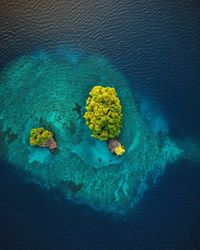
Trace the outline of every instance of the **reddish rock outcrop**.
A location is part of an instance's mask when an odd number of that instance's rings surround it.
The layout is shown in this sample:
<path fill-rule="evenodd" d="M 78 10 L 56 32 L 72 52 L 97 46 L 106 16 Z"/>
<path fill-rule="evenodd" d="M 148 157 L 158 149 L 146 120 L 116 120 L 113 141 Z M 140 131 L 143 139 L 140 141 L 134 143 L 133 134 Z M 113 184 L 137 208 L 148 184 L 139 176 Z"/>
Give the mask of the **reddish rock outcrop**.
<path fill-rule="evenodd" d="M 112 153 L 114 153 L 116 148 L 122 145 L 121 144 L 117 139 L 109 139 L 107 140 L 109 149 Z"/>

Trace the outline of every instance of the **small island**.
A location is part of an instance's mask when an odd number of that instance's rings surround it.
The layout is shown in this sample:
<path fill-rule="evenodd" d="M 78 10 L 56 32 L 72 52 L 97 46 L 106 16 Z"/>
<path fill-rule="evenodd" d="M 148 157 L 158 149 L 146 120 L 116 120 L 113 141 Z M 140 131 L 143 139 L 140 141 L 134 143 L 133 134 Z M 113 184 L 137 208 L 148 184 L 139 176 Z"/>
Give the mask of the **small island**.
<path fill-rule="evenodd" d="M 53 137 L 53 133 L 51 131 L 47 130 L 46 130 L 42 127 L 38 128 L 35 128 L 31 129 L 30 136 L 30 145 L 32 146 L 36 146 L 48 148 L 50 149 L 52 153 L 56 151 L 57 147 L 57 146 L 56 142 Z"/>

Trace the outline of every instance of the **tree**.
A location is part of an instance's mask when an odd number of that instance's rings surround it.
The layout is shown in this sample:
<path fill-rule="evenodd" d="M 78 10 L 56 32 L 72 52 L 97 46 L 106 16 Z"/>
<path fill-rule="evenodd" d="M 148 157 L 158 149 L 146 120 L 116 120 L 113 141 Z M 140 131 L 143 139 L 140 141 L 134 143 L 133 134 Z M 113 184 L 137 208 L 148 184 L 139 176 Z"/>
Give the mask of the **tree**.
<path fill-rule="evenodd" d="M 30 144 L 33 146 L 43 146 L 45 142 L 49 141 L 49 140 L 53 139 L 53 133 L 47 130 L 46 130 L 42 127 L 40 128 L 35 128 L 31 129 L 30 136 Z"/>
<path fill-rule="evenodd" d="M 120 132 L 122 125 L 122 109 L 120 101 L 114 88 L 109 87 L 95 86 L 90 92 L 86 104 L 86 111 L 84 115 L 85 121 L 86 119 L 86 124 L 90 129 L 92 133 L 92 137 L 101 140 L 107 140 L 111 138 L 115 138 Z"/>

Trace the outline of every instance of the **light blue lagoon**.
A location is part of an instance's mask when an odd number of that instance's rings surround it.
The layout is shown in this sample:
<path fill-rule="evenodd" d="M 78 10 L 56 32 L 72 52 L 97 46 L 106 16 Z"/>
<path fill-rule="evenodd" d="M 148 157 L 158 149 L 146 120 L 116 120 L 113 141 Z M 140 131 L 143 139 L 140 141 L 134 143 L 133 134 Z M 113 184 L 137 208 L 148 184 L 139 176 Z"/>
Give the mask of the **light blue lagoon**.
<path fill-rule="evenodd" d="M 124 213 L 135 206 L 148 186 L 149 180 L 155 181 L 156 177 L 163 173 L 167 164 L 174 162 L 183 155 L 183 151 L 169 137 L 166 130 L 162 132 L 157 129 L 153 129 L 151 124 L 140 111 L 138 102 L 129 89 L 129 84 L 124 76 L 113 67 L 107 59 L 100 55 L 93 55 L 87 56 L 77 51 L 62 49 L 53 52 L 41 51 L 28 56 L 23 56 L 7 65 L 1 73 L 0 96 L 4 108 L 0 114 L 1 147 L 1 156 L 10 162 L 15 164 L 17 169 L 29 176 L 31 180 L 48 189 L 57 188 L 71 201 L 88 205 L 98 210 L 116 213 Z M 122 105 L 123 119 L 123 126 L 119 139 L 126 149 L 125 154 L 121 157 L 117 157 L 110 152 L 105 141 L 99 141 L 92 138 L 83 118 L 85 110 L 85 104 L 89 91 L 96 85 L 115 87 Z M 42 126 L 54 132 L 59 149 L 57 154 L 52 154 L 48 149 L 32 147 L 29 144 L 30 128 Z"/>

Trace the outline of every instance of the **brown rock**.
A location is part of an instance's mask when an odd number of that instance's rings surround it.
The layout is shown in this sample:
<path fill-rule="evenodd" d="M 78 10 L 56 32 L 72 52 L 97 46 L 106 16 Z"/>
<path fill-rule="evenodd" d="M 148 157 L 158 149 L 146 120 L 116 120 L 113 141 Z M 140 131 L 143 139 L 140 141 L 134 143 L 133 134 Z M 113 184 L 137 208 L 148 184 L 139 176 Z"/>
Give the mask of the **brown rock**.
<path fill-rule="evenodd" d="M 116 139 L 108 139 L 108 145 L 109 149 L 111 152 L 115 152 L 115 149 L 120 146 L 121 146 L 120 142 Z"/>

